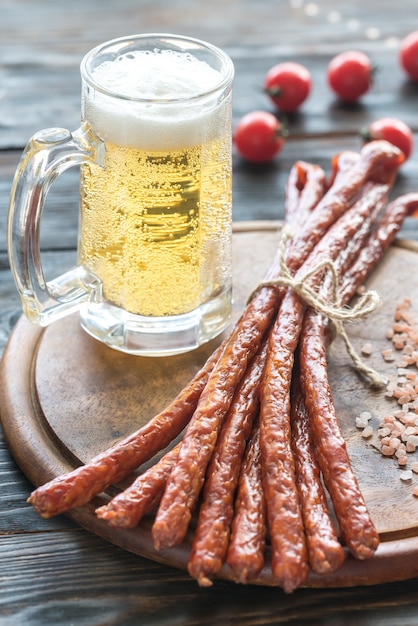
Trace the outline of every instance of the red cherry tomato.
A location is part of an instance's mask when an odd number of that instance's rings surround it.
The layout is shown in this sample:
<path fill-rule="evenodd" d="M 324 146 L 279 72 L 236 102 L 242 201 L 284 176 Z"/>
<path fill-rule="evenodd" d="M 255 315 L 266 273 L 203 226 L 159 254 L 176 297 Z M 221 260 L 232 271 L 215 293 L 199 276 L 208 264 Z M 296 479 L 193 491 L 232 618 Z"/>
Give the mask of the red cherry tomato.
<path fill-rule="evenodd" d="M 343 100 L 348 102 L 352 102 L 356 101 L 369 90 L 372 84 L 373 74 L 373 67 L 369 58 L 366 54 L 358 51 L 347 51 L 339 54 L 332 59 L 327 68 L 327 77 L 330 88 Z"/>
<path fill-rule="evenodd" d="M 414 31 L 404 38 L 400 47 L 400 61 L 401 65 L 404 70 L 413 81 L 418 81 L 418 31 Z"/>
<path fill-rule="evenodd" d="M 371 123 L 367 129 L 362 134 L 364 141 L 379 140 L 385 140 L 396 146 L 398 148 L 404 153 L 405 160 L 409 158 L 412 152 L 414 143 L 412 130 L 404 122 L 398 119 L 389 117 L 379 119 Z"/>
<path fill-rule="evenodd" d="M 267 72 L 264 83 L 264 87 L 265 91 L 277 108 L 283 112 L 295 112 L 307 98 L 310 92 L 312 83 L 309 71 L 303 66 L 298 63 L 292 62 L 283 62 L 274 66 Z"/>
<path fill-rule="evenodd" d="M 243 116 L 239 121 L 235 129 L 234 140 L 236 148 L 239 154 L 249 161 L 256 162 L 266 162 L 270 160 L 281 151 L 285 142 L 282 126 L 280 122 L 272 113 L 264 111 L 253 111 Z"/>

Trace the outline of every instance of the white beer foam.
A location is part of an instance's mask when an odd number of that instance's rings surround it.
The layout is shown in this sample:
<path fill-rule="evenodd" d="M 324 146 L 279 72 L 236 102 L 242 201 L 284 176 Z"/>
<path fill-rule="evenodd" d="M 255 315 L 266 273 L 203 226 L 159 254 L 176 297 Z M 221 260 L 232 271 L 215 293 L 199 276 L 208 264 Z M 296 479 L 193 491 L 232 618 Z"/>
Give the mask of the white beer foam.
<path fill-rule="evenodd" d="M 100 137 L 115 144 L 151 150 L 178 149 L 198 144 L 214 137 L 223 131 L 224 124 L 219 117 L 218 93 L 202 96 L 196 101 L 192 98 L 207 93 L 222 82 L 222 74 L 190 54 L 166 50 L 136 51 L 121 55 L 112 61 L 106 61 L 94 69 L 93 78 L 97 84 L 113 93 L 121 94 L 122 98 L 111 97 L 95 90 L 84 96 L 84 117 Z M 182 101 L 183 97 L 190 100 Z"/>

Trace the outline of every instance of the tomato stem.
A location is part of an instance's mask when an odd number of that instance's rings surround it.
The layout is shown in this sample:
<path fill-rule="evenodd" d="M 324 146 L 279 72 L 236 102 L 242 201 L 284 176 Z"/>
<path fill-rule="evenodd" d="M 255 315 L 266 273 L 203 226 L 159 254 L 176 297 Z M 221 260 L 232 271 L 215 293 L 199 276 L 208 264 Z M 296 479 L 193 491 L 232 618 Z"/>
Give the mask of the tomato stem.
<path fill-rule="evenodd" d="M 360 137 L 363 142 L 365 143 L 369 143 L 373 138 L 371 135 L 371 134 L 367 127 L 363 127 L 359 132 Z"/>
<path fill-rule="evenodd" d="M 264 90 L 267 95 L 273 98 L 277 98 L 281 96 L 283 92 L 283 90 L 278 86 L 274 86 L 276 87 L 265 88 Z"/>

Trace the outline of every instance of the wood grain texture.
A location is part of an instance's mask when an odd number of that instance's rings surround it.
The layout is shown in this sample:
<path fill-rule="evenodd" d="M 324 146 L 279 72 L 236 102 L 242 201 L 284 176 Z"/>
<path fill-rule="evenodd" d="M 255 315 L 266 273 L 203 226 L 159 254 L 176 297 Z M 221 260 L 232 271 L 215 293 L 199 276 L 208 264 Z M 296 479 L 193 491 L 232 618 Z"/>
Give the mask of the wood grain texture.
<path fill-rule="evenodd" d="M 207 626 L 215 624 L 249 626 L 256 624 L 271 626 L 282 624 L 325 626 L 331 624 L 353 624 L 353 619 L 362 626 L 404 625 L 414 626 L 415 585 L 402 582 L 370 587 L 343 589 L 303 589 L 288 597 L 280 589 L 233 586 L 228 582 L 218 581 L 213 589 L 196 589 L 196 585 L 186 574 L 127 553 L 80 529 L 67 532 L 65 544 L 63 534 L 59 532 L 29 536 L 13 536 L 5 538 L 0 545 L 1 563 L 6 562 L 15 575 L 3 578 L 0 600 L 1 621 L 7 626 L 18 624 L 80 624 L 136 626 L 140 624 Z M 15 579 L 25 566 L 27 583 L 16 594 Z M 41 561 L 44 569 L 40 577 L 39 565 Z M 170 589 L 170 593 L 160 593 L 165 588 Z"/>

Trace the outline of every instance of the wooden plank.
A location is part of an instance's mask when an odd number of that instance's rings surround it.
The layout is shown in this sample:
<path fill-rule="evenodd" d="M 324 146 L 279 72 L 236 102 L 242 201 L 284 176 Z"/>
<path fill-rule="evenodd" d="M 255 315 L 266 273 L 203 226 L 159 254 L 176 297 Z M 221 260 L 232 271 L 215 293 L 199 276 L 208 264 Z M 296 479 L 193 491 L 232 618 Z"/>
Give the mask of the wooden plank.
<path fill-rule="evenodd" d="M 82 530 L 70 530 L 65 532 L 33 533 L 29 535 L 10 535 L 0 537 L 0 613 L 3 626 L 59 624 L 116 624 L 126 626 L 136 626 L 140 624 L 178 624 L 182 626 L 211 626 L 215 624 L 227 624 L 275 626 L 279 624 L 313 624 L 323 626 L 333 623 L 348 624 L 347 617 L 355 612 L 356 622 L 362 626 L 385 626 L 392 624 L 416 626 L 416 581 L 394 583 L 373 587 L 359 587 L 343 589 L 304 589 L 287 596 L 279 589 L 242 586 L 218 580 L 212 589 L 200 589 L 186 574 L 127 553 Z"/>
<path fill-rule="evenodd" d="M 317 48 L 318 44 L 342 47 L 357 41 L 365 45 L 376 43 L 376 38 L 381 40 L 408 32 L 411 27 L 411 16 L 415 7 L 413 0 L 402 0 L 402 10 L 396 11 L 396 21 L 390 18 L 394 14 L 393 3 L 389 0 L 383 0 L 378 4 L 355 0 L 349 3 L 336 5 L 333 0 L 323 0 L 319 3 L 257 1 L 243 0 L 238 3 L 226 3 L 221 0 L 212 0 L 211 4 L 197 3 L 192 0 L 177 0 L 175 12 L 162 1 L 121 0 L 116 9 L 112 0 L 91 0 L 87 3 L 82 0 L 73 0 L 70 8 L 63 0 L 52 3 L 45 0 L 35 3 L 30 0 L 2 0 L 2 26 L 4 47 L 8 52 L 8 57 L 18 57 L 22 53 L 19 46 L 15 46 L 16 40 L 24 32 L 26 41 L 35 49 L 53 54 L 74 51 L 76 41 L 87 48 L 106 39 L 136 32 L 171 32 L 175 30 L 183 34 L 212 40 L 221 45 L 240 43 L 245 46 L 272 45 L 291 50 Z"/>
<path fill-rule="evenodd" d="M 2 512 L 0 519 L 0 535 L 8 534 L 29 533 L 62 529 L 75 528 L 75 524 L 66 517 L 62 516 L 49 520 L 41 519 L 26 502 L 32 487 L 15 463 L 4 440 L 3 434 L 0 429 L 0 477 L 2 488 L 0 495 L 0 508 Z"/>

